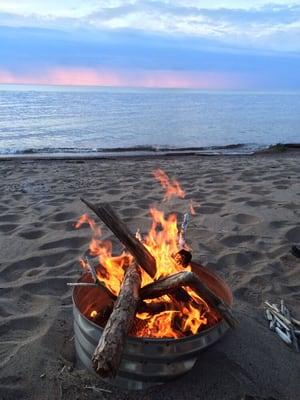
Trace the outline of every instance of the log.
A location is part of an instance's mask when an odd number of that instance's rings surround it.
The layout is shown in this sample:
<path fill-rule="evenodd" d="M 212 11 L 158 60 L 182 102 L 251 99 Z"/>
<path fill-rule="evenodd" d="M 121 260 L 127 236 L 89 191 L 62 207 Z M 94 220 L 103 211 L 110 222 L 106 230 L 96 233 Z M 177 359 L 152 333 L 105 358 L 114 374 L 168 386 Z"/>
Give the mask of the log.
<path fill-rule="evenodd" d="M 137 263 L 153 278 L 156 273 L 156 263 L 155 259 L 141 242 L 135 236 L 128 228 L 122 220 L 117 215 L 109 204 L 105 203 L 101 204 L 98 206 L 93 204 L 82 198 L 81 197 L 82 202 L 88 206 L 102 221 L 115 235 L 123 244 L 127 249 L 131 255 L 135 258 Z"/>
<path fill-rule="evenodd" d="M 95 371 L 103 378 L 112 378 L 116 375 L 121 359 L 124 345 L 126 337 L 133 325 L 135 317 L 136 310 L 139 303 L 139 292 L 141 281 L 140 271 L 136 264 L 133 263 L 127 268 L 117 301 L 115 302 L 113 310 L 108 320 L 98 344 L 95 350 L 92 360 Z"/>
<path fill-rule="evenodd" d="M 171 311 L 175 309 L 175 305 L 172 303 L 167 302 L 163 301 L 157 302 L 147 303 L 143 301 L 140 301 L 137 310 L 138 313 L 147 313 L 151 315 L 159 314 L 160 313 L 164 311 Z"/>
<path fill-rule="evenodd" d="M 175 293 L 183 286 L 187 286 L 194 290 L 208 305 L 214 309 L 223 317 L 230 327 L 235 328 L 238 322 L 231 312 L 231 308 L 205 285 L 201 281 L 195 273 L 188 271 L 183 271 L 158 280 L 143 287 L 140 291 L 140 299 L 147 299 L 156 298 L 163 295 Z"/>
<path fill-rule="evenodd" d="M 192 253 L 189 251 L 185 249 L 180 249 L 182 250 L 178 251 L 174 257 L 175 260 L 177 264 L 185 268 L 189 265 L 192 259 Z"/>
<path fill-rule="evenodd" d="M 93 278 L 95 285 L 102 288 L 110 298 L 114 302 L 117 298 L 117 296 L 113 293 L 110 290 L 105 284 L 103 281 L 101 281 L 97 275 L 97 269 L 99 268 L 103 270 L 105 270 L 105 269 L 99 262 L 98 257 L 89 259 L 90 258 L 86 257 L 85 260 L 86 265 Z"/>

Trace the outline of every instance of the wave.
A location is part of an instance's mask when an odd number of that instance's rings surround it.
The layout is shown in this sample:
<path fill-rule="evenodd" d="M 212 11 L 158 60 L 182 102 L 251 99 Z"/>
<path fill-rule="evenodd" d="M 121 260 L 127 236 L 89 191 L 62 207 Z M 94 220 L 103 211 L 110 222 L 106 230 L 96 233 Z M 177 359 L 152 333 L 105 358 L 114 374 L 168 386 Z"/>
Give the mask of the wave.
<path fill-rule="evenodd" d="M 29 158 L 71 158 L 73 157 L 90 158 L 113 157 L 124 156 L 128 157 L 133 156 L 144 156 L 167 155 L 173 156 L 182 155 L 249 155 L 257 153 L 261 153 L 280 152 L 288 150 L 300 150 L 300 143 L 292 143 L 265 145 L 239 143 L 237 144 L 220 145 L 203 147 L 195 147 L 156 146 L 146 145 L 125 147 L 103 148 L 88 148 L 66 147 L 57 148 L 53 147 L 18 149 L 8 149 L 0 150 L 0 159 L 11 158 L 20 158 L 24 157 Z"/>
<path fill-rule="evenodd" d="M 247 144 L 239 143 L 237 144 L 233 144 L 214 146 L 199 147 L 195 146 L 187 147 L 164 146 L 141 145 L 126 147 L 102 148 L 89 148 L 67 147 L 59 147 L 61 148 L 53 147 L 36 148 L 18 149 L 6 149 L 0 150 L 0 154 L 3 156 L 8 155 L 13 156 L 48 155 L 86 155 L 111 155 L 109 154 L 120 155 L 129 154 L 127 155 L 164 154 L 192 153 L 199 154 L 250 154 L 267 147 L 255 144 Z"/>

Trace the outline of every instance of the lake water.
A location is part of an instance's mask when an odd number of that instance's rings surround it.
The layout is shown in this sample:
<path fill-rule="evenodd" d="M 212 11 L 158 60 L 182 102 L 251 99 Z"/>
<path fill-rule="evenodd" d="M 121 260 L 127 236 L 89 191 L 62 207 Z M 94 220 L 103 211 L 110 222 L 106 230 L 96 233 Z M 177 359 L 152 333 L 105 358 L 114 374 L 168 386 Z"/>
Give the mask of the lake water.
<path fill-rule="evenodd" d="M 171 90 L 91 88 L 16 86 L 1 85 L 0 90 L 0 154 L 25 153 L 57 153 L 104 152 L 128 150 L 133 151 L 155 151 L 170 149 L 220 147 L 219 152 L 246 152 L 275 143 L 300 143 L 300 93 L 207 92 L 190 90 Z M 245 145 L 234 148 L 221 147 L 240 143 Z"/>

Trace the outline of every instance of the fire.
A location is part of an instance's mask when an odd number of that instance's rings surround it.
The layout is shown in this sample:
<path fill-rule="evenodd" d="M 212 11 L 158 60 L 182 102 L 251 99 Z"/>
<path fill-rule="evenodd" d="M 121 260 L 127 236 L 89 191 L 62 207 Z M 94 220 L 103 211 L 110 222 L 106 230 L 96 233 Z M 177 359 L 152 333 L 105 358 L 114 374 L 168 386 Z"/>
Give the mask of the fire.
<path fill-rule="evenodd" d="M 166 310 L 153 315 L 145 312 L 136 314 L 137 324 L 134 334 L 138 336 L 160 338 L 178 338 L 201 331 L 208 324 L 206 315 L 211 312 L 208 305 L 191 289 L 185 287 L 192 299 L 187 305 L 180 302 L 172 303 L 173 299 L 168 296 L 164 296 L 158 299 L 147 300 L 148 303 L 162 302 L 168 306 Z M 175 256 L 181 248 L 179 242 L 180 230 L 178 226 L 177 215 L 173 213 L 167 214 L 153 207 L 149 211 L 152 221 L 149 231 L 145 236 L 138 230 L 136 236 L 146 247 L 156 260 L 156 276 L 152 279 L 142 268 L 142 287 L 162 277 L 170 275 L 183 270 L 183 266 L 176 262 Z M 83 224 L 88 224 L 92 231 L 92 239 L 89 246 L 89 251 L 91 255 L 98 258 L 101 267 L 97 268 L 97 277 L 113 294 L 118 295 L 124 275 L 124 267 L 130 256 L 125 251 L 118 256 L 112 256 L 112 243 L 101 239 L 101 231 L 89 216 L 85 214 L 77 221 L 76 228 L 78 228 Z M 154 174 L 166 191 L 164 198 L 166 200 L 174 196 L 184 197 L 185 193 L 176 180 L 170 180 L 163 170 L 156 170 Z M 89 316 L 94 319 L 97 315 L 97 311 L 92 311 Z M 85 266 L 84 260 L 80 260 L 84 268 Z M 191 270 L 190 265 L 184 270 Z"/>
<path fill-rule="evenodd" d="M 194 207 L 193 200 L 190 200 L 190 205 L 189 203 L 190 209 L 191 216 L 192 215 L 196 215 L 196 212 Z"/>
<path fill-rule="evenodd" d="M 169 200 L 173 197 L 185 198 L 185 192 L 181 187 L 177 180 L 176 179 L 170 180 L 170 179 L 166 173 L 160 169 L 158 169 L 153 172 L 154 178 L 159 182 L 160 182 L 161 186 L 165 189 L 165 192 L 164 201 Z"/>

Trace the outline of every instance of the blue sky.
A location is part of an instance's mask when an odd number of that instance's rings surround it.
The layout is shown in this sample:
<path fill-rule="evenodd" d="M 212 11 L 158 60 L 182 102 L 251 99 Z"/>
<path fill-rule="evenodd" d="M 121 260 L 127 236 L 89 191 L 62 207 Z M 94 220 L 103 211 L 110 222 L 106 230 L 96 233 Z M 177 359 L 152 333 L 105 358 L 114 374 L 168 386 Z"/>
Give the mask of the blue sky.
<path fill-rule="evenodd" d="M 211 89 L 300 90 L 300 1 L 275 0 L 271 3 L 263 0 L 246 1 L 224 0 L 211 1 L 179 0 L 130 0 L 126 1 L 108 0 L 104 2 L 91 0 L 44 0 L 6 1 L 0 0 L 0 83 L 11 83 L 89 84 L 120 86 L 185 87 Z"/>

